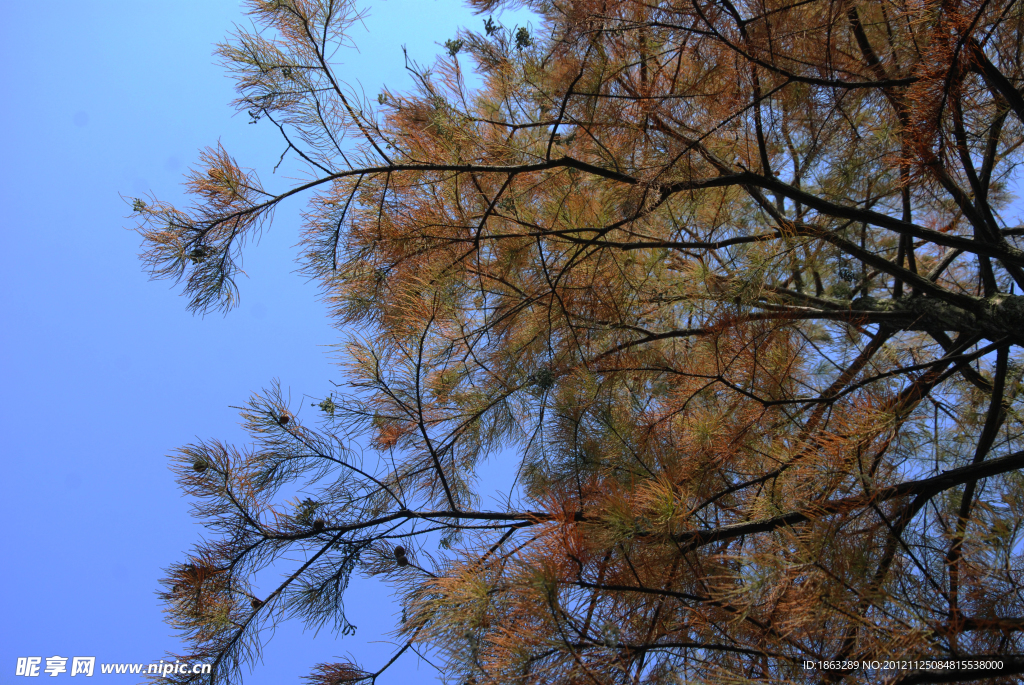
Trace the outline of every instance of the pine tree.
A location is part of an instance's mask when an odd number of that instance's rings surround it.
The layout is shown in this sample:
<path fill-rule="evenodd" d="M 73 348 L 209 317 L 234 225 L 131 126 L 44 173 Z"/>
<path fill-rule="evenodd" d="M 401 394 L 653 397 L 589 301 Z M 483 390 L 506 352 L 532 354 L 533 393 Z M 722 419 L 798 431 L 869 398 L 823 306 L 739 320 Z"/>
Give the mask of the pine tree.
<path fill-rule="evenodd" d="M 238 109 L 278 129 L 313 180 L 273 193 L 220 148 L 206 150 L 188 180 L 197 205 L 184 211 L 153 199 L 133 203 L 153 274 L 181 280 L 196 312 L 231 308 L 241 244 L 287 201 L 305 200 L 302 268 L 317 281 L 346 342 L 341 390 L 317 405 L 319 421 L 306 422 L 274 386 L 253 396 L 242 413 L 252 446 L 199 442 L 180 449 L 177 476 L 219 537 L 168 570 L 166 601 L 195 658 L 215 663 L 211 683 L 234 682 L 259 651 L 261 629 L 288 616 L 351 631 L 341 600 L 353 572 L 389 582 L 402 609 L 400 656 L 419 644 L 441 653 L 444 678 L 453 683 L 1011 682 L 1024 668 L 1022 375 L 1024 371 L 1024 255 L 1011 204 L 1024 124 L 1021 5 L 1010 1 L 740 2 L 732 0 L 472 0 L 481 15 L 524 4 L 538 15 L 535 27 L 504 26 L 492 16 L 447 41 L 432 69 L 408 63 L 416 88 L 364 100 L 346 87 L 330 61 L 358 13 L 342 0 L 251 0 L 253 30 L 241 29 L 218 53 L 238 81 Z M 504 507 L 482 506 L 476 469 L 489 458 L 516 461 Z M 389 664 L 324 663 L 312 671 L 312 683 L 376 682 Z M 263 598 L 251 594 L 252 575 L 286 553 L 308 559 Z M 287 504 L 277 493 L 295 482 L 317 496 Z M 472 65 L 483 84 L 471 92 L 463 74 Z M 894 671 L 872 663 L 910 661 Z"/>

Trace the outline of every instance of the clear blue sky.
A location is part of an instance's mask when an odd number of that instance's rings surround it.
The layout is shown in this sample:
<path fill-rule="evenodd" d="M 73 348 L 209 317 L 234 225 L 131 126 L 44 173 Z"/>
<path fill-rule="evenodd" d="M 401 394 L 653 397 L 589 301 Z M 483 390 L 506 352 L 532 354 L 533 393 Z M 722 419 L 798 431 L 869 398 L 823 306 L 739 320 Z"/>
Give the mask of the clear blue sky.
<path fill-rule="evenodd" d="M 202 533 L 171 479 L 166 454 L 197 437 L 242 441 L 234 406 L 277 376 L 294 397 L 328 394 L 337 376 L 324 347 L 338 340 L 311 285 L 293 272 L 301 201 L 282 207 L 271 230 L 245 256 L 241 307 L 226 318 L 189 316 L 184 299 L 164 281 L 150 282 L 138 262 L 139 236 L 126 230 L 128 209 L 119 196 L 155 195 L 171 202 L 182 200 L 180 178 L 200 148 L 221 141 L 243 166 L 257 168 L 267 188 L 283 188 L 288 180 L 269 173 L 283 148 L 269 122 L 254 126 L 229 108 L 233 85 L 211 58 L 212 46 L 244 19 L 238 2 L 56 2 L 42 4 L 6 2 L 0 34 L 3 152 L 0 162 L 0 287 L 0 372 L 2 376 L 0 516 L 6 524 L 0 566 L 0 683 L 34 681 L 14 677 L 17 656 L 95 656 L 98 662 L 151 662 L 180 647 L 163 619 L 156 591 L 163 566 L 180 559 Z M 482 23 L 453 0 L 374 0 L 364 27 L 352 34 L 361 51 L 339 51 L 340 74 L 372 95 L 384 84 L 399 92 L 410 86 L 399 45 L 406 44 L 415 60 L 429 64 L 459 26 Z M 360 629 L 355 637 L 304 634 L 300 625 L 282 624 L 248 683 L 296 683 L 315 663 L 350 653 L 374 669 L 391 647 L 378 643 L 395 618 L 384 587 L 355 579 L 348 600 L 349 617 Z M 432 671 L 408 663 L 384 682 L 431 681 Z M 138 677 L 96 674 L 86 682 L 136 682 Z"/>

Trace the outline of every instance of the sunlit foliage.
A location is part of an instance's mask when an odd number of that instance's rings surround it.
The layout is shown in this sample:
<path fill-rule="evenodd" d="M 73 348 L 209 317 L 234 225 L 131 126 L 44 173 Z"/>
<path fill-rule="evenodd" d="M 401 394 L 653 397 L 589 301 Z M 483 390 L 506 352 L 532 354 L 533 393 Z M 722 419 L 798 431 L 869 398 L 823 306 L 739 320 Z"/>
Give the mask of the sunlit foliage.
<path fill-rule="evenodd" d="M 217 52 L 238 81 L 238 109 L 281 131 L 283 146 L 307 168 L 308 180 L 272 193 L 220 149 L 205 151 L 188 181 L 197 205 L 182 211 L 148 198 L 133 203 L 154 275 L 181 279 L 195 311 L 228 309 L 238 300 L 233 280 L 242 244 L 287 199 L 305 201 L 301 268 L 318 283 L 343 338 L 339 389 L 299 414 L 276 386 L 253 396 L 243 413 L 251 446 L 198 442 L 179 451 L 178 476 L 213 535 L 167 574 L 166 596 L 172 621 L 190 641 L 190 658 L 215 662 L 211 683 L 235 681 L 260 650 L 261 629 L 290 616 L 350 633 L 343 599 L 352 573 L 378 577 L 395 591 L 401 659 L 427 651 L 450 683 L 651 683 L 1012 681 L 1024 668 L 1022 380 L 1024 369 L 1024 253 L 1011 202 L 1022 139 L 1022 5 L 988 1 L 474 0 L 481 28 L 438 39 L 440 58 L 429 68 L 408 63 L 416 87 L 362 98 L 330 64 L 358 14 L 346 0 L 252 0 L 253 30 L 243 28 Z M 321 663 L 309 678 L 321 684 L 385 680 L 387 664 Z M 867 660 L 998 661 L 982 670 L 870 670 Z M 479 469 L 489 459 L 513 465 L 502 505 L 481 499 Z M 253 574 L 283 559 L 303 558 L 268 595 L 252 595 Z M 537 14 L 532 26 L 503 26 L 493 11 L 523 5 Z M 803 668 L 806 661 L 839 663 L 829 670 Z M 308 498 L 283 501 L 298 486 Z"/>

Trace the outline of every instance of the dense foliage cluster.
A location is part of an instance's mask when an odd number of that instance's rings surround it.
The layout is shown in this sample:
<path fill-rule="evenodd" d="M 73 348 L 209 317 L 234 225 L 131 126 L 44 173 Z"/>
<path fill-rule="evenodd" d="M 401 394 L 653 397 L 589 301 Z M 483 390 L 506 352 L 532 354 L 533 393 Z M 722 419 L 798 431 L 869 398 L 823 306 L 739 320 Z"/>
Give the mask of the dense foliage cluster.
<path fill-rule="evenodd" d="M 291 616 L 350 631 L 342 600 L 351 573 L 374 575 L 391 584 L 402 615 L 395 635 L 439 654 L 445 681 L 455 683 L 899 682 L 1009 681 L 1024 669 L 1022 372 L 1024 363 L 1024 254 L 1010 201 L 1024 131 L 1023 6 L 1012 0 L 473 0 L 483 27 L 450 38 L 430 70 L 409 63 L 416 89 L 362 100 L 329 63 L 357 14 L 347 0 L 250 0 L 253 31 L 242 30 L 218 51 L 238 82 L 238 108 L 279 131 L 308 171 L 309 181 L 272 193 L 221 149 L 207 150 L 189 181 L 197 205 L 186 211 L 152 200 L 135 204 L 153 273 L 183 280 L 194 310 L 227 309 L 237 301 L 233 280 L 242 244 L 287 197 L 305 199 L 302 268 L 317 281 L 344 337 L 344 383 L 303 421 L 275 386 L 254 396 L 243 413 L 251 446 L 201 442 L 179 451 L 178 478 L 215 536 L 170 570 L 165 594 L 174 622 L 191 641 L 191 658 L 216 662 L 211 683 L 233 682 L 259 649 L 261 628 Z M 514 463 L 504 504 L 482 506 L 476 469 L 488 459 Z M 883 659 L 994 661 L 984 669 L 873 671 L 854 664 Z M 375 682 L 389 664 L 334 663 L 314 668 L 315 683 Z M 266 597 L 251 594 L 252 575 L 284 555 L 306 558 Z M 530 7 L 537 23 L 508 28 L 489 15 L 509 5 Z M 288 505 L 277 493 L 298 484 L 309 498 Z M 847 664 L 828 671 L 803 668 L 807 660 Z M 480 87 L 466 87 L 466 68 L 477 69 Z"/>

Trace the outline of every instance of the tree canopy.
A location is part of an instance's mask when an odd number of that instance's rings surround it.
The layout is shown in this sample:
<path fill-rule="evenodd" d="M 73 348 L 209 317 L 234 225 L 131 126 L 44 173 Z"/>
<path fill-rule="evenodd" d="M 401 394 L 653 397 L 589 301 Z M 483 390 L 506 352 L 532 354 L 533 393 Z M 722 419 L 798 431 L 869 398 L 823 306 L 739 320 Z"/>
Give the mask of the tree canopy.
<path fill-rule="evenodd" d="M 432 67 L 407 63 L 415 87 L 364 98 L 331 63 L 358 14 L 350 0 L 249 0 L 253 29 L 241 29 L 217 52 L 238 83 L 237 109 L 279 132 L 308 177 L 287 188 L 269 190 L 219 146 L 204 152 L 188 180 L 196 204 L 183 210 L 150 198 L 133 204 L 153 275 L 180 280 L 197 313 L 232 308 L 242 244 L 288 202 L 304 201 L 301 259 L 342 334 L 338 390 L 300 414 L 275 385 L 252 396 L 242 413 L 251 445 L 201 441 L 178 450 L 177 478 L 214 536 L 168 570 L 163 597 L 194 658 L 215 663 L 210 683 L 236 682 L 258 652 L 264 628 L 289 616 L 350 631 L 342 599 L 353 572 L 389 582 L 401 611 L 396 660 L 418 645 L 434 650 L 447 683 L 1012 682 L 1024 669 L 1024 497 L 1021 382 L 1024 368 L 1024 256 L 1012 195 L 1024 137 L 1023 6 L 1012 0 L 471 0 L 482 24 L 448 39 Z M 389 663 L 323 663 L 311 671 L 311 683 L 384 682 Z M 514 464 L 503 504 L 482 503 L 478 468 L 489 459 Z M 296 550 L 303 558 L 270 594 L 253 595 L 254 573 Z M 505 27 L 492 13 L 511 6 L 530 8 L 536 25 Z M 288 503 L 281 493 L 298 487 L 309 497 Z M 888 671 L 877 659 L 910 662 Z"/>

